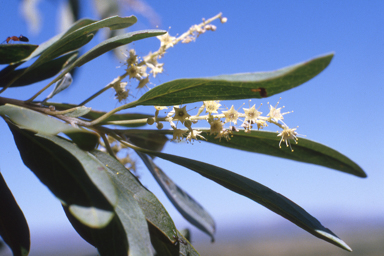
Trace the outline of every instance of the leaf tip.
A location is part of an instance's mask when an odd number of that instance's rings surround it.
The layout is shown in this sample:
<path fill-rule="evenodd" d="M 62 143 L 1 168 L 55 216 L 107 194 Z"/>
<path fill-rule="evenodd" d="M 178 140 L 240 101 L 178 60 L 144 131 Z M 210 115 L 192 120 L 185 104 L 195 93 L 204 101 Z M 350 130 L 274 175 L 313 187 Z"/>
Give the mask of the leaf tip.
<path fill-rule="evenodd" d="M 342 240 L 335 235 L 332 234 L 324 231 L 322 230 L 315 230 L 315 231 L 327 240 L 335 245 L 339 246 L 341 248 L 346 250 L 350 252 L 352 252 L 352 249 Z"/>

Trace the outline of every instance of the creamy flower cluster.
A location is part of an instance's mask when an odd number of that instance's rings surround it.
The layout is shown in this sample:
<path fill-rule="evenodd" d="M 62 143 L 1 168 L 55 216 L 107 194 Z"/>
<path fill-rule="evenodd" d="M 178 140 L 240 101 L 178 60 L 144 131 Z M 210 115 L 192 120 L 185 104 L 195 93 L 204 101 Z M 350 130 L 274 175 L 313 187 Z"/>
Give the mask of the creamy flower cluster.
<path fill-rule="evenodd" d="M 148 84 L 150 84 L 150 74 L 155 78 L 156 76 L 164 71 L 164 63 L 159 63 L 158 60 L 162 58 L 166 52 L 166 50 L 180 42 L 183 43 L 188 43 L 196 40 L 197 37 L 207 31 L 215 31 L 217 27 L 209 23 L 219 18 L 222 23 L 227 22 L 227 18 L 223 17 L 221 13 L 207 20 L 203 19 L 202 24 L 194 25 L 186 32 L 178 37 L 171 36 L 168 32 L 165 34 L 157 37 L 160 41 L 160 48 L 154 53 L 151 52 L 141 60 L 136 54 L 135 50 L 131 49 L 128 55 L 124 54 L 126 58 L 124 65 L 126 65 L 125 73 L 114 80 L 109 86 L 115 90 L 116 99 L 120 102 L 126 99 L 129 94 L 129 89 L 126 88 L 128 82 L 121 82 L 124 78 L 128 76 L 130 80 L 134 79 L 138 80 L 138 86 L 135 88 L 139 90 L 145 88 L 149 89 Z M 147 73 L 147 69 L 150 69 L 149 74 Z"/>
<path fill-rule="evenodd" d="M 258 130 L 262 129 L 270 124 L 274 124 L 283 129 L 277 136 L 281 137 L 279 144 L 280 148 L 282 142 L 285 142 L 287 147 L 289 146 L 292 152 L 291 141 L 292 140 L 297 143 L 297 135 L 296 128 L 289 128 L 283 121 L 284 117 L 283 116 L 291 112 L 280 113 L 283 107 L 278 107 L 279 101 L 275 106 L 269 105 L 269 112 L 266 116 L 262 116 L 262 112 L 259 111 L 260 105 L 257 109 L 254 104 L 251 108 L 243 108 L 243 113 L 235 110 L 233 104 L 230 109 L 228 109 L 219 113 L 221 105 L 218 101 L 204 101 L 197 114 L 193 116 L 188 113 L 185 105 L 184 107 L 174 106 L 172 110 L 168 113 L 166 118 L 158 118 L 159 111 L 167 109 L 167 107 L 156 107 L 155 119 L 148 119 L 148 124 L 156 123 L 158 129 L 162 129 L 163 125 L 162 122 L 169 122 L 174 131 L 172 140 L 177 141 L 181 141 L 185 139 L 190 142 L 199 138 L 206 139 L 201 135 L 201 131 L 193 129 L 192 125 L 196 123 L 200 120 L 206 120 L 210 126 L 210 134 L 215 135 L 215 138 L 221 140 L 223 137 L 226 141 L 230 140 L 234 133 L 239 131 L 236 127 L 240 119 L 243 123 L 239 126 L 248 134 L 252 129 L 255 124 Z M 177 128 L 177 122 L 185 126 L 188 130 Z M 201 113 L 205 110 L 206 115 L 201 116 Z M 229 123 L 229 128 L 224 127 L 226 123 Z"/>

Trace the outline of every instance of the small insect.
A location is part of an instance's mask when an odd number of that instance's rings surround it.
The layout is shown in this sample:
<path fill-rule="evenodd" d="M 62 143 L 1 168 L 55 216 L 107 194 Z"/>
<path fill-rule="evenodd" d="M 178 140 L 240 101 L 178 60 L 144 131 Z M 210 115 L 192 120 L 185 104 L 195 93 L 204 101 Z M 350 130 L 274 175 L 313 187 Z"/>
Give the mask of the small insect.
<path fill-rule="evenodd" d="M 6 41 L 8 43 L 11 41 L 17 42 L 15 41 L 29 42 L 29 39 L 26 37 L 22 35 L 18 36 L 20 37 L 14 36 L 8 37 L 4 42 Z"/>

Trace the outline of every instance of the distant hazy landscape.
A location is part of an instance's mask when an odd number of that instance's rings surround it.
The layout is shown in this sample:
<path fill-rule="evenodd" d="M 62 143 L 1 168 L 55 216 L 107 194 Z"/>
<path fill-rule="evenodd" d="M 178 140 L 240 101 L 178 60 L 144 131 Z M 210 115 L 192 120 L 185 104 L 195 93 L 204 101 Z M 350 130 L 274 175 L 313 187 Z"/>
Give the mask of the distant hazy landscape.
<path fill-rule="evenodd" d="M 346 255 L 353 256 L 377 256 L 384 255 L 384 227 L 383 223 L 379 224 L 368 223 L 359 225 L 353 224 L 346 226 L 341 226 L 334 228 L 335 225 L 332 226 L 338 236 L 344 240 L 353 250 L 353 252 L 348 252 L 313 236 L 293 226 L 289 227 L 276 227 L 264 230 L 260 230 L 260 234 L 251 236 L 247 236 L 246 232 L 233 229 L 231 233 L 228 229 L 227 237 L 221 237 L 218 235 L 217 243 L 211 244 L 207 241 L 206 242 L 200 241 L 194 245 L 201 255 L 218 256 L 218 255 L 225 256 L 233 255 L 250 256 L 332 256 L 342 256 Z"/>
<path fill-rule="evenodd" d="M 328 221 L 328 226 L 353 249 L 352 254 L 315 237 L 287 222 L 278 223 L 273 226 L 257 227 L 241 226 L 221 228 L 217 233 L 216 243 L 210 243 L 210 239 L 205 235 L 200 232 L 192 232 L 192 243 L 201 255 L 218 256 L 240 255 L 245 256 L 337 256 L 349 255 L 350 256 L 377 256 L 384 255 L 384 221 L 382 220 L 372 220 L 364 222 L 344 222 L 341 224 L 336 222 Z M 86 243 L 78 235 L 69 235 L 56 230 L 55 233 L 46 234 L 46 238 L 33 236 L 32 244 L 31 256 L 86 256 L 97 255 L 95 249 Z M 12 255 L 8 249 L 4 249 L 0 251 L 0 256 L 10 256 Z"/>

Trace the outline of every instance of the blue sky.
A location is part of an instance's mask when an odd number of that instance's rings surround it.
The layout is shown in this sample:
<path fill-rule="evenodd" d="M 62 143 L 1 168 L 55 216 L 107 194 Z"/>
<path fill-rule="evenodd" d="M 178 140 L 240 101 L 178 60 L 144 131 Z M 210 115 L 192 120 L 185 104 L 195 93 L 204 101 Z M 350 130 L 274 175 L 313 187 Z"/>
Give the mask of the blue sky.
<path fill-rule="evenodd" d="M 341 221 L 348 219 L 358 221 L 377 218 L 384 212 L 383 193 L 384 171 L 383 144 L 380 140 L 383 123 L 384 39 L 384 1 L 242 1 L 236 4 L 228 1 L 148 1 L 161 19 L 160 29 L 170 30 L 170 35 L 181 34 L 194 24 L 200 23 L 202 17 L 209 18 L 221 12 L 229 19 L 226 24 L 215 23 L 217 31 L 202 35 L 195 43 L 178 45 L 168 51 L 162 60 L 165 64 L 165 72 L 151 81 L 157 85 L 178 78 L 190 78 L 247 72 L 270 71 L 301 62 L 326 53 L 335 52 L 335 56 L 329 67 L 317 77 L 290 91 L 262 100 L 253 100 L 251 105 L 263 103 L 260 111 L 267 113 L 267 101 L 273 105 L 282 97 L 280 104 L 286 106 L 285 110 L 294 112 L 285 116 L 286 123 L 292 127 L 299 126 L 298 132 L 307 138 L 329 146 L 351 158 L 367 172 L 369 178 L 363 179 L 322 167 L 228 149 L 204 143 L 184 144 L 167 143 L 165 152 L 192 158 L 222 167 L 248 177 L 265 185 L 286 196 L 301 206 L 327 226 L 323 219 L 335 218 Z M 59 203 L 23 164 L 6 125 L 0 119 L 0 167 L 2 173 L 24 213 L 32 231 L 56 228 L 70 229 L 70 225 L 66 219 Z M 255 226 L 284 221 L 281 217 L 244 197 L 237 195 L 193 172 L 157 158 L 156 163 L 177 183 L 205 207 L 216 220 L 219 233 L 222 226 L 248 222 Z M 115 67 L 122 65 L 109 53 L 80 68 L 71 88 L 54 98 L 55 101 L 78 103 L 107 84 L 124 71 Z M 42 33 L 34 35 L 30 33 L 19 11 L 18 1 L 0 0 L 1 37 L 24 34 L 34 44 L 40 44 L 56 34 L 58 1 L 43 1 L 40 5 L 43 21 Z M 143 184 L 155 193 L 169 211 L 179 228 L 190 227 L 168 201 L 143 164 L 139 164 Z M 106 110 L 120 105 L 114 100 L 114 94 L 111 90 L 89 104 L 92 108 Z M 16 89 L 9 89 L 1 96 L 27 99 L 46 83 Z M 140 56 L 158 49 L 159 41 L 154 38 L 136 42 L 132 45 Z M 154 28 L 144 17 L 137 15 L 139 22 L 130 29 L 135 30 Z M 82 9 L 82 17 L 95 17 L 95 12 L 89 1 L 84 1 L 86 8 Z M 89 48 L 102 40 L 102 33 L 98 33 L 90 44 Z M 233 103 L 237 109 L 245 101 L 223 102 L 229 108 Z M 154 113 L 154 108 L 142 107 L 135 112 Z M 127 10 L 124 15 L 132 14 Z"/>

